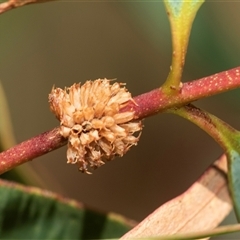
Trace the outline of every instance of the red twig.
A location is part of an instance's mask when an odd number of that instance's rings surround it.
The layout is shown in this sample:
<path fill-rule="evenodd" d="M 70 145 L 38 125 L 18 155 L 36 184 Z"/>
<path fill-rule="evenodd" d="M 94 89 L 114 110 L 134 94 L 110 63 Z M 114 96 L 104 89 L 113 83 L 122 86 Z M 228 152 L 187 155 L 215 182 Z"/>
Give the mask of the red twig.
<path fill-rule="evenodd" d="M 128 111 L 130 110 L 135 111 L 135 117 L 141 119 L 173 107 L 181 106 L 204 97 L 210 96 L 233 89 L 240 87 L 240 67 L 238 67 L 233 69 L 219 73 L 214 75 L 190 82 L 184 83 L 181 89 L 177 95 L 171 96 L 166 95 L 160 88 L 151 91 L 138 96 L 134 97 L 134 101 L 125 106 L 121 111 Z M 67 141 L 59 134 L 59 129 L 56 128 L 19 144 L 8 150 L 0 153 L 0 174 L 1 174 L 17 166 L 58 148 L 66 144 Z"/>
<path fill-rule="evenodd" d="M 9 2 L 4 2 L 0 4 L 0 14 L 5 12 L 14 8 L 13 2 L 11 1 L 7 1 Z"/>
<path fill-rule="evenodd" d="M 18 166 L 37 157 L 45 154 L 62 146 L 66 144 L 67 141 L 59 134 L 59 128 L 56 128 L 52 130 L 41 134 L 28 140 L 17 145 L 4 152 L 0 153 L 0 174 L 1 174 L 12 169 L 13 168 Z"/>
<path fill-rule="evenodd" d="M 186 104 L 202 98 L 207 97 L 231 90 L 240 87 L 240 67 L 237 67 L 230 70 L 221 72 L 216 74 L 193 81 L 184 83 L 178 95 L 170 96 L 166 95 L 161 89 L 156 89 L 138 96 L 134 97 L 134 102 L 129 103 L 122 111 L 132 110 L 135 111 L 136 118 L 144 118 L 151 115 L 161 112 L 172 107 L 184 105 Z"/>
<path fill-rule="evenodd" d="M 11 0 L 1 3 L 0 4 L 0 14 L 4 13 L 15 8 L 30 4 L 37 3 L 41 3 L 49 1 L 55 1 L 53 0 Z"/>

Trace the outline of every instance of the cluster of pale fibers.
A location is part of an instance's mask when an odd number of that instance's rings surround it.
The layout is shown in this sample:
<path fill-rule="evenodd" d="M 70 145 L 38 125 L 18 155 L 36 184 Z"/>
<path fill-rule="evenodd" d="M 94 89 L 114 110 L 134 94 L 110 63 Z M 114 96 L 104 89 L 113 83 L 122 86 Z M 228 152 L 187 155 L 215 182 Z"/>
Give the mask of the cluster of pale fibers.
<path fill-rule="evenodd" d="M 83 172 L 89 173 L 88 169 L 95 169 L 102 165 L 107 161 L 112 159 L 116 156 L 123 156 L 131 146 L 136 145 L 139 139 L 140 134 L 134 135 L 137 132 L 141 131 L 142 125 L 140 121 L 134 120 L 134 112 L 120 112 L 120 109 L 125 106 L 128 101 L 133 101 L 131 95 L 123 85 L 116 82 L 112 84 L 110 80 L 106 79 L 99 79 L 94 81 L 87 81 L 84 85 L 75 84 L 68 88 L 63 89 L 59 88 L 53 88 L 49 96 L 50 107 L 60 122 L 60 132 L 63 137 L 68 138 L 68 146 L 67 155 L 68 163 L 74 164 L 78 164 L 79 170 Z"/>

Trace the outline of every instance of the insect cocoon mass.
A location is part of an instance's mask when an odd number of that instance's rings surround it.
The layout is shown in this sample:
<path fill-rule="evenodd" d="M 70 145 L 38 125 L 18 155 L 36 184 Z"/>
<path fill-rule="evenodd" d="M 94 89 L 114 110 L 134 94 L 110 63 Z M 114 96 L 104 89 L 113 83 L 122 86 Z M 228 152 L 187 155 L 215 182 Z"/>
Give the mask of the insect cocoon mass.
<path fill-rule="evenodd" d="M 120 111 L 129 101 L 133 101 L 131 95 L 124 86 L 124 84 L 110 81 L 107 79 L 99 79 L 94 81 L 88 81 L 81 86 L 80 84 L 73 84 L 71 87 L 63 89 L 59 88 L 53 88 L 49 96 L 50 107 L 52 111 L 60 121 L 60 133 L 64 138 L 68 138 L 67 163 L 77 164 L 79 170 L 86 173 L 90 173 L 89 170 L 98 168 L 107 161 L 111 160 L 116 156 L 123 156 L 129 150 L 131 146 L 136 145 L 139 139 L 142 128 L 142 122 L 134 119 L 134 112 L 129 111 L 125 112 Z"/>

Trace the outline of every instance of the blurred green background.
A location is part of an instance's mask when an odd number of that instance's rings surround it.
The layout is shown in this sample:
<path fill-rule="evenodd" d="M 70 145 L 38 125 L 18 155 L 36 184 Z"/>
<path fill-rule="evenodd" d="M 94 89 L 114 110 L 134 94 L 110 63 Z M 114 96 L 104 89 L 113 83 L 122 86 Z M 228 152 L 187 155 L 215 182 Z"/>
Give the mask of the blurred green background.
<path fill-rule="evenodd" d="M 0 16 L 0 76 L 9 104 L 12 121 L 17 142 L 21 142 L 56 126 L 58 122 L 50 112 L 48 102 L 48 95 L 53 85 L 60 87 L 69 86 L 75 82 L 82 82 L 99 78 L 117 78 L 118 81 L 127 83 L 127 87 L 134 96 L 158 87 L 166 79 L 171 61 L 171 41 L 170 28 L 162 1 L 82 2 L 65 1 L 26 6 L 6 13 Z M 145 127 L 138 146 L 133 148 L 125 157 L 116 159 L 95 171 L 93 175 L 80 174 L 75 166 L 66 165 L 66 147 L 39 158 L 29 164 L 42 180 L 44 188 L 78 200 L 98 209 L 117 212 L 139 221 L 165 202 L 186 190 L 222 152 L 219 146 L 202 131 L 187 121 L 173 115 L 161 114 L 144 120 Z M 240 65 L 239 27 L 240 19 L 240 2 L 231 2 L 207 1 L 200 9 L 193 26 L 183 79 L 189 81 L 235 67 Z M 197 105 L 220 117 L 240 130 L 240 107 L 238 103 L 239 89 L 196 102 Z"/>

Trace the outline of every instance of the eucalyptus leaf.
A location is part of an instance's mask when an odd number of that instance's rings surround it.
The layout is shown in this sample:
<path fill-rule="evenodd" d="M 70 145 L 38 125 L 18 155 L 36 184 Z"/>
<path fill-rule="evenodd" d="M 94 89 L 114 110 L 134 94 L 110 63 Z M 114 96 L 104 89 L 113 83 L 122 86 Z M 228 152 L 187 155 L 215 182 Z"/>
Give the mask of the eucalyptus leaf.
<path fill-rule="evenodd" d="M 123 235 L 133 227 L 134 223 L 118 215 L 112 213 L 104 214 L 86 208 L 81 204 L 73 200 L 67 199 L 53 193 L 35 188 L 22 186 L 22 185 L 0 180 L 0 239 L 90 239 L 113 238 L 117 238 Z"/>
<path fill-rule="evenodd" d="M 205 0 L 187 0 L 189 1 L 183 0 L 164 0 L 166 6 L 169 11 L 171 11 L 176 18 L 181 17 L 183 22 L 185 19 L 180 15 L 185 15 L 185 18 L 193 18 L 196 13 L 201 5 L 204 1 Z"/>
<path fill-rule="evenodd" d="M 187 105 L 178 109 L 174 109 L 169 111 L 183 117 L 192 122 L 201 128 L 209 134 L 223 149 L 226 154 L 228 163 L 228 182 L 229 188 L 232 198 L 235 212 L 238 222 L 240 222 L 240 132 L 229 125 L 220 119 L 213 115 L 203 110 L 198 108 L 191 104 Z"/>
<path fill-rule="evenodd" d="M 228 153 L 227 152 L 228 160 L 228 172 L 229 186 L 232 197 L 233 203 L 234 203 L 235 213 L 239 223 L 240 221 L 240 140 L 239 142 L 235 148 L 230 149 Z M 238 139 L 240 138 L 236 138 L 236 140 Z"/>
<path fill-rule="evenodd" d="M 194 233 L 181 234 L 177 234 L 170 236 L 160 236 L 145 238 L 140 239 L 142 240 L 191 240 L 207 238 L 215 236 L 217 236 L 232 233 L 236 232 L 240 232 L 240 224 L 233 224 L 235 225 L 230 225 L 216 228 L 216 229 Z"/>

